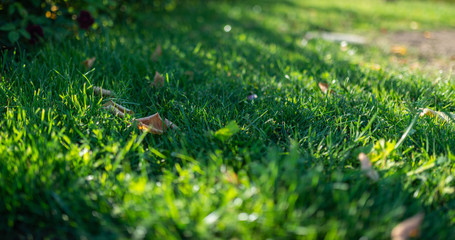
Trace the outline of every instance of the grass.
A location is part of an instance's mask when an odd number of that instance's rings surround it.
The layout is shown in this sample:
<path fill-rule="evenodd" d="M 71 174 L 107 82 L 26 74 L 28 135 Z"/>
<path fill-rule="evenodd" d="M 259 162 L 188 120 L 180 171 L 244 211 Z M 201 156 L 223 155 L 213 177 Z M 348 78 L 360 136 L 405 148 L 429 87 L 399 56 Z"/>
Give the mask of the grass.
<path fill-rule="evenodd" d="M 0 231 L 5 238 L 67 239 L 268 239 L 387 239 L 394 225 L 420 212 L 425 213 L 421 234 L 422 239 L 448 239 L 455 236 L 455 183 L 453 177 L 455 158 L 455 125 L 430 118 L 416 118 L 420 106 L 450 112 L 455 111 L 453 79 L 442 75 L 438 83 L 418 73 L 384 67 L 378 70 L 360 62 L 376 54 L 380 63 L 386 62 L 387 57 L 371 47 L 349 46 L 353 56 L 341 50 L 339 44 L 312 39 L 305 47 L 299 43 L 306 31 L 321 30 L 357 32 L 378 31 L 377 26 L 388 26 L 396 30 L 404 30 L 417 16 L 423 28 L 453 28 L 455 6 L 438 3 L 400 1 L 395 3 L 357 1 L 346 5 L 330 0 L 319 1 L 213 2 L 196 5 L 182 5 L 169 12 L 142 12 L 133 21 L 75 40 L 45 44 L 30 53 L 23 50 L 3 54 L 0 89 L 1 120 L 0 141 Z M 121 119 L 101 109 L 104 100 L 92 93 L 93 86 L 102 86 L 117 93 L 115 101 L 134 110 L 137 118 L 158 112 L 180 127 L 181 131 L 170 131 L 160 136 L 142 133 L 131 124 L 131 118 Z M 371 180 L 361 171 L 357 156 L 362 152 L 369 153 L 380 176 L 377 182 Z M 165 88 L 155 89 L 150 86 L 156 70 L 166 75 Z M 97 58 L 93 70 L 87 72 L 79 62 L 93 56 Z M 336 93 L 328 96 L 319 90 L 317 82 L 327 82 Z M 150 56 L 159 43 L 163 48 L 163 56 L 155 63 Z M 231 136 L 229 129 L 216 132 L 234 121 L 241 130 Z M 251 93 L 259 97 L 252 101 L 246 100 Z M 423 9 L 428 10 L 426 15 L 416 14 Z M 373 11 L 377 17 L 368 18 Z"/>

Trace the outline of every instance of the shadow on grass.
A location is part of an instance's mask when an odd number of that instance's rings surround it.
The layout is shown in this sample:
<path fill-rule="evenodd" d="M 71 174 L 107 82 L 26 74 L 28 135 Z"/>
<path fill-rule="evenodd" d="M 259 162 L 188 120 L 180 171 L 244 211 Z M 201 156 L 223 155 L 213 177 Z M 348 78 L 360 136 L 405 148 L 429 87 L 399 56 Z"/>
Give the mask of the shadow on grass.
<path fill-rule="evenodd" d="M 417 99 L 422 93 L 420 87 L 383 73 L 372 75 L 365 74 L 363 69 L 344 60 L 326 61 L 322 49 L 297 46 L 300 37 L 288 38 L 284 34 L 263 24 L 258 19 L 247 15 L 236 18 L 229 16 L 229 11 L 220 9 L 214 2 L 203 6 L 182 6 L 169 13 L 151 13 L 130 32 L 139 41 L 115 47 L 111 62 L 106 59 L 105 71 L 111 71 L 120 76 L 126 72 L 132 76 L 121 94 L 131 97 L 131 101 L 146 102 L 138 108 L 144 113 L 158 109 L 166 116 L 182 116 L 181 122 L 185 131 L 179 136 L 170 134 L 156 142 L 152 136 L 145 140 L 145 146 L 157 148 L 170 157 L 166 166 L 152 165 L 154 170 L 148 173 L 152 179 L 164 168 L 172 169 L 175 163 L 183 161 L 173 156 L 171 151 L 181 150 L 191 156 L 207 155 L 219 149 L 224 153 L 225 164 L 238 170 L 243 168 L 254 171 L 246 162 L 237 163 L 234 159 L 264 159 L 264 150 L 275 145 L 285 152 L 291 138 L 297 138 L 302 156 L 299 160 L 301 164 L 289 169 L 280 169 L 280 178 L 276 183 L 276 187 L 299 194 L 295 207 L 303 209 L 316 204 L 320 209 L 302 220 L 302 225 L 313 224 L 312 217 L 318 217 L 323 225 L 324 213 L 336 220 L 354 213 L 345 207 L 357 201 L 354 197 L 365 197 L 365 206 L 353 206 L 359 217 L 350 218 L 344 229 L 356 229 L 355 235 L 376 224 L 368 220 L 370 216 L 384 215 L 383 222 L 411 215 L 424 207 L 428 217 L 424 224 L 424 229 L 441 230 L 450 226 L 450 218 L 444 211 L 454 204 L 453 198 L 439 204 L 444 207 L 426 204 L 412 195 L 399 180 L 387 177 L 377 184 L 363 185 L 356 183 L 357 175 L 345 167 L 359 167 L 353 149 L 340 149 L 335 147 L 341 144 L 360 147 L 353 142 L 353 133 L 364 128 L 375 112 L 371 111 L 361 116 L 365 109 L 381 108 L 388 113 L 387 107 L 369 100 L 368 96 L 353 97 L 343 93 L 337 99 L 311 93 L 306 82 L 317 82 L 326 71 L 335 79 L 350 79 L 349 83 L 369 90 L 371 82 L 379 82 L 383 88 L 398 95 L 409 95 L 408 100 Z M 224 144 L 214 141 L 207 145 L 207 132 L 218 128 L 231 119 L 249 123 L 251 129 L 234 137 L 233 142 Z M 155 70 L 169 73 L 172 79 L 180 83 L 170 82 L 170 89 L 153 90 L 144 86 L 143 75 L 153 74 Z M 160 42 L 165 48 L 165 54 L 159 63 L 151 63 L 148 54 Z M 306 185 L 311 179 L 299 176 L 320 173 L 321 180 L 317 186 Z M 140 154 L 126 154 L 124 161 L 130 160 L 134 170 L 139 164 Z M 111 86 L 122 83 L 103 78 L 103 70 L 93 79 Z M 306 72 L 305 78 L 296 80 L 285 77 L 290 71 Z M 263 98 L 254 103 L 245 101 L 246 95 L 252 92 L 257 93 Z M 397 130 L 383 119 L 371 127 L 379 131 L 383 126 Z M 384 137 L 395 138 L 397 134 L 384 131 L 372 135 L 377 138 Z M 294 8 L 291 1 L 267 2 L 269 8 L 279 4 L 287 4 Z M 358 130 L 348 123 L 358 121 L 360 116 L 364 122 Z M 251 3 L 236 2 L 244 9 L 253 8 Z M 194 71 L 194 80 L 190 81 L 184 71 Z M 18 230 L 26 232 L 32 225 L 28 222 L 26 227 L 17 226 Z M 82 139 L 75 131 L 70 137 L 78 141 Z M 131 61 L 127 66 L 121 66 L 121 58 Z M 318 164 L 323 166 L 321 173 L 313 170 Z M 129 135 L 119 136 L 123 143 L 127 142 Z M 424 231 L 425 237 L 433 236 L 436 232 Z M 97 233 L 96 229 L 88 223 L 88 231 Z M 318 110 L 318 106 L 326 108 L 323 115 Z M 311 107 L 301 106 L 308 101 L 313 103 Z M 228 33 L 223 29 L 229 24 L 232 28 Z M 48 201 L 58 205 L 58 197 Z M 339 170 L 349 174 L 335 176 Z M 430 228 L 433 221 L 438 223 L 437 228 Z M 251 156 L 246 156 L 252 148 L 256 149 Z M 90 202 L 90 200 L 81 199 L 74 202 Z M 158 159 L 148 156 L 151 163 Z M 114 54 L 134 54 L 129 57 Z M 258 112 L 257 108 L 271 111 Z M 192 126 L 205 126 L 198 130 Z M 90 217 L 91 212 L 86 212 L 86 217 Z M 114 221 L 108 216 L 105 221 Z M 67 127 L 78 129 L 77 125 Z M 320 195 L 329 196 L 323 200 Z M 356 188 L 346 188 L 346 184 Z M 440 135 L 436 131 L 432 136 Z M 48 197 L 54 194 L 44 193 Z M 288 190 L 295 185 L 295 190 Z M 195 148 L 188 149 L 187 145 Z M 293 175 L 294 179 L 287 177 Z"/>

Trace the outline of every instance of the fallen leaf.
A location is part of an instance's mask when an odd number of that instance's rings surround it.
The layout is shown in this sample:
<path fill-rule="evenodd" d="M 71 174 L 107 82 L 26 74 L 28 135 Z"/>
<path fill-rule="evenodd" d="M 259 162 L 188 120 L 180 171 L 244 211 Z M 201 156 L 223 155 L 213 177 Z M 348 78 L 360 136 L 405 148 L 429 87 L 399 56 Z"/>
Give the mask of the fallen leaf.
<path fill-rule="evenodd" d="M 393 228 L 391 235 L 392 240 L 406 240 L 410 238 L 408 237 L 418 237 L 419 235 L 421 222 L 423 221 L 424 215 L 423 213 L 420 213 L 416 215 L 403 221 Z"/>
<path fill-rule="evenodd" d="M 392 46 L 391 49 L 391 53 L 397 54 L 400 55 L 406 55 L 407 51 L 407 48 L 404 46 L 400 46 L 396 45 L 398 46 Z"/>
<path fill-rule="evenodd" d="M 158 59 L 162 54 L 162 49 L 161 45 L 158 45 L 154 52 L 153 52 L 151 57 L 152 59 L 152 61 L 158 61 Z"/>
<path fill-rule="evenodd" d="M 103 108 L 112 112 L 113 114 L 122 118 L 124 118 L 124 114 L 127 113 L 131 115 L 135 113 L 133 111 L 118 104 L 111 100 L 109 101 L 103 105 Z"/>
<path fill-rule="evenodd" d="M 165 124 L 164 125 L 162 119 L 159 114 L 160 113 L 157 113 L 150 116 L 142 118 L 136 120 L 138 123 L 138 128 L 142 131 L 152 132 L 152 134 L 156 134 L 160 135 L 164 133 L 166 129 L 167 128 Z"/>
<path fill-rule="evenodd" d="M 158 112 L 154 114 L 150 116 L 138 119 L 136 119 L 139 130 L 146 132 L 150 132 L 153 134 L 161 135 L 162 134 L 169 128 L 179 130 L 179 128 L 173 123 L 167 119 L 164 120 L 164 125 L 162 119 Z"/>
<path fill-rule="evenodd" d="M 164 77 L 159 73 L 157 71 L 154 77 L 154 81 L 151 85 L 154 87 L 158 88 L 163 87 L 164 83 Z"/>
<path fill-rule="evenodd" d="M 432 36 L 431 32 L 425 31 L 424 34 L 424 38 L 429 39 L 433 38 L 432 37 Z"/>
<path fill-rule="evenodd" d="M 446 113 L 438 111 L 435 111 L 431 109 L 425 108 L 418 109 L 423 111 L 420 113 L 420 117 L 425 116 L 435 117 L 438 119 L 445 121 L 450 121 L 453 119 L 455 119 L 455 114 L 451 113 Z"/>
<path fill-rule="evenodd" d="M 101 95 L 103 97 L 113 97 L 115 95 L 112 91 L 104 89 L 100 87 L 96 86 L 94 86 L 93 89 L 94 93 L 98 95 Z"/>
<path fill-rule="evenodd" d="M 81 62 L 83 63 L 81 63 L 87 70 L 92 68 L 94 63 L 96 59 L 96 57 L 92 57 L 94 58 L 90 58 L 84 61 Z"/>
<path fill-rule="evenodd" d="M 376 182 L 379 178 L 379 176 L 377 172 L 372 168 L 372 164 L 370 160 L 366 154 L 362 153 L 360 153 L 358 158 L 361 164 L 361 168 L 364 173 L 371 179 Z"/>
<path fill-rule="evenodd" d="M 324 94 L 327 94 L 328 91 L 331 95 L 332 94 L 335 92 L 332 90 L 329 91 L 329 84 L 321 82 L 319 82 L 318 85 L 321 90 Z"/>
<path fill-rule="evenodd" d="M 324 94 L 327 94 L 329 87 L 330 86 L 326 83 L 319 82 L 318 85 L 321 90 Z"/>

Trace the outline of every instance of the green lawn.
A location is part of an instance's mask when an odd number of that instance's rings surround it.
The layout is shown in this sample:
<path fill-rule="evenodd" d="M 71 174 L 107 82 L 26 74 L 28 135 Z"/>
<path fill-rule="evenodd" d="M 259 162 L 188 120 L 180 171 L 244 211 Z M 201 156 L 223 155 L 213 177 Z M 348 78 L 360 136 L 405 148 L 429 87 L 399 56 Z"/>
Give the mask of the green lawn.
<path fill-rule="evenodd" d="M 172 11 L 162 12 L 145 9 L 131 20 L 93 33 L 80 39 L 38 45 L 33 49 L 4 53 L 1 60 L 0 107 L 0 231 L 3 237 L 27 239 L 336 239 L 389 239 L 393 226 L 418 213 L 426 213 L 421 226 L 421 239 L 449 239 L 455 237 L 455 124 L 428 117 L 417 118 L 420 107 L 455 113 L 455 79 L 442 74 L 437 82 L 421 74 L 387 66 L 388 56 L 369 46 L 348 46 L 348 51 L 340 50 L 340 44 L 314 39 L 303 46 L 300 42 L 307 31 L 338 31 L 368 34 L 379 32 L 382 27 L 391 30 L 408 30 L 411 22 L 418 22 L 421 29 L 443 29 L 455 26 L 455 6 L 432 2 L 338 1 L 334 0 L 290 1 L 213 1 L 208 3 L 179 5 Z M 173 122 L 180 128 L 160 135 L 144 134 L 131 124 L 133 119 L 157 113 Z M 101 86 L 116 93 L 114 101 L 133 110 L 135 115 L 122 119 L 101 108 L 107 99 L 93 94 L 93 86 Z M 378 181 L 371 180 L 361 171 L 358 154 L 367 152 L 380 176 Z M 158 89 L 151 86 L 156 70 L 165 76 L 165 86 Z M 234 120 L 241 130 L 231 136 L 228 127 L 223 138 L 218 131 Z M 95 55 L 96 60 L 92 70 L 85 70 L 80 62 Z M 329 83 L 335 94 L 322 94 L 318 82 Z M 162 46 L 163 54 L 155 63 L 150 56 L 158 45 Z M 258 99 L 246 100 L 250 94 L 256 94 Z M 370 66 L 377 63 L 383 67 L 379 69 Z"/>

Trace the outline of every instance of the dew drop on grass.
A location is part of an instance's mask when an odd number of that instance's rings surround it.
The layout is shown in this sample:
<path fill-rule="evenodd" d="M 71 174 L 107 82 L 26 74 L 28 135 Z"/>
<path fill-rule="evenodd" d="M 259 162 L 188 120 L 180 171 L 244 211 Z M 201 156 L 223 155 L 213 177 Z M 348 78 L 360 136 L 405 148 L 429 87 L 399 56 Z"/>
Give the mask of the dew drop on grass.
<path fill-rule="evenodd" d="M 224 28 L 225 33 L 226 32 L 230 32 L 232 28 L 231 27 L 230 25 L 225 25 Z"/>

